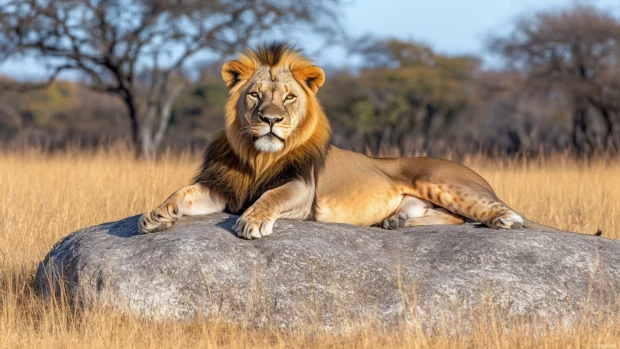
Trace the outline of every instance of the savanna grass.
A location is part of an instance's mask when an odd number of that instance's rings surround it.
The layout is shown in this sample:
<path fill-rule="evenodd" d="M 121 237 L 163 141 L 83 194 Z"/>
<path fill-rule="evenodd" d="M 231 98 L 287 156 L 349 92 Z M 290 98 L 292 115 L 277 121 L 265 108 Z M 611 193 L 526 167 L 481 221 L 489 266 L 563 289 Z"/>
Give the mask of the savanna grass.
<path fill-rule="evenodd" d="M 38 262 L 58 239 L 79 228 L 138 214 L 153 208 L 175 190 L 187 184 L 194 174 L 200 158 L 195 152 L 165 153 L 155 162 L 137 161 L 130 149 L 115 147 L 91 152 L 72 150 L 50 154 L 33 149 L 0 153 L 0 348 L 243 348 L 247 347 L 272 348 L 593 348 L 620 349 L 620 318 L 603 319 L 596 324 L 586 319 L 569 328 L 538 326 L 535 331 L 529 322 L 516 320 L 507 328 L 500 325 L 491 305 L 478 309 L 471 314 L 477 324 L 474 331 L 453 334 L 459 323 L 449 323 L 431 334 L 414 329 L 362 329 L 350 333 L 337 335 L 319 331 L 312 334 L 302 331 L 284 332 L 273 329 L 245 329 L 216 320 L 188 322 L 154 322 L 120 314 L 102 307 L 93 307 L 77 313 L 64 303 L 43 301 L 34 294 L 32 283 Z M 560 155 L 536 158 L 491 159 L 481 156 L 470 156 L 463 161 L 484 176 L 504 201 L 530 219 L 566 230 L 589 233 L 602 229 L 607 238 L 620 239 L 620 160 L 601 156 L 587 161 Z"/>

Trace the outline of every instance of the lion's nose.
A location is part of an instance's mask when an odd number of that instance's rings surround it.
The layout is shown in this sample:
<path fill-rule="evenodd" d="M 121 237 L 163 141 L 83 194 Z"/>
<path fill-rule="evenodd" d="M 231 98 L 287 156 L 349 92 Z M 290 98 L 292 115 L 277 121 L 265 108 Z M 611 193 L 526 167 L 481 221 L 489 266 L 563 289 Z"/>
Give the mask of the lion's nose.
<path fill-rule="evenodd" d="M 259 120 L 270 125 L 271 128 L 275 124 L 281 122 L 284 118 L 278 115 L 258 113 Z"/>

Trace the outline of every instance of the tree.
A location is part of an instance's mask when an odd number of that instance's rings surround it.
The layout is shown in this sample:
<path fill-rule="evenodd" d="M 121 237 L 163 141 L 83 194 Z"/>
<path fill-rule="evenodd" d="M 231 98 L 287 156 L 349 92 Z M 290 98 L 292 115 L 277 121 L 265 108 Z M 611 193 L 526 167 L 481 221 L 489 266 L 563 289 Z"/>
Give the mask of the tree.
<path fill-rule="evenodd" d="M 579 154 L 589 154 L 601 146 L 608 151 L 618 151 L 620 144 L 620 93 L 619 85 L 620 73 L 620 20 L 607 12 L 591 6 L 579 4 L 561 11 L 546 11 L 518 20 L 511 34 L 504 37 L 497 37 L 491 40 L 490 48 L 504 57 L 510 68 L 522 74 L 525 82 L 521 88 L 533 95 L 561 94 L 572 104 L 573 114 L 572 141 L 574 150 Z M 598 142 L 596 131 L 596 114 L 602 119 L 604 130 Z"/>
<path fill-rule="evenodd" d="M 283 0 L 147 0 L 0 0 L 0 48 L 14 55 L 30 55 L 46 60 L 52 72 L 47 82 L 40 85 L 48 85 L 62 72 L 73 69 L 81 72 L 92 89 L 118 95 L 124 102 L 130 122 L 132 138 L 138 152 L 149 157 L 153 155 L 164 138 L 174 102 L 189 81 L 181 70 L 188 59 L 201 52 L 210 54 L 213 60 L 242 49 L 258 37 L 267 37 L 277 31 L 296 25 L 307 26 L 321 34 L 334 33 L 339 29 L 335 11 L 341 0 L 311 0 L 305 1 Z"/>
<path fill-rule="evenodd" d="M 346 110 L 336 110 L 337 119 L 355 130 L 351 146 L 361 151 L 368 147 L 373 152 L 386 151 L 386 148 L 396 147 L 402 152 L 408 153 L 412 151 L 437 151 L 437 147 L 430 148 L 431 139 L 435 138 L 435 145 L 438 141 L 432 133 L 434 129 L 451 123 L 466 110 L 469 104 L 468 100 L 470 77 L 478 68 L 480 60 L 469 56 L 449 56 L 438 54 L 426 45 L 393 39 L 383 40 L 371 40 L 364 38 L 357 46 L 356 52 L 362 57 L 363 66 L 357 77 L 350 79 L 341 76 L 336 83 L 333 78 L 331 84 L 349 84 L 355 87 L 334 86 L 323 88 L 338 90 L 338 96 L 343 95 L 351 100 L 342 104 Z M 329 95 L 326 107 L 333 108 L 336 101 L 333 105 Z"/>

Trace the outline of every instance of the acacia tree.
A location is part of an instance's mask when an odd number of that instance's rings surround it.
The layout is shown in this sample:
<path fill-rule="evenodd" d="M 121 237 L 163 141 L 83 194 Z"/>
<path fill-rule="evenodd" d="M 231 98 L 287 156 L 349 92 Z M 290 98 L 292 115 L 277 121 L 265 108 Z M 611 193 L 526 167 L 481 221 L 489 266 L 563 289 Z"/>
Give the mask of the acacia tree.
<path fill-rule="evenodd" d="M 300 25 L 323 34 L 335 34 L 339 29 L 335 11 L 341 0 L 309 0 L 305 1 L 281 0 L 147 0 L 0 0 L 0 47 L 14 55 L 31 55 L 45 60 L 52 72 L 44 85 L 49 84 L 63 71 L 74 70 L 81 72 L 92 89 L 118 95 L 125 104 L 130 122 L 132 138 L 138 153 L 152 157 L 165 136 L 174 102 L 189 81 L 181 70 L 187 60 L 200 52 L 209 54 L 213 60 L 242 49 L 258 37 L 267 38 L 276 31 Z"/>
<path fill-rule="evenodd" d="M 523 90 L 536 95 L 555 93 L 563 94 L 566 100 L 571 104 L 573 111 L 572 141 L 575 151 L 579 154 L 589 154 L 601 145 L 608 151 L 617 151 L 620 144 L 620 91 L 619 87 L 620 75 L 620 20 L 609 13 L 591 6 L 577 4 L 565 10 L 542 12 L 518 21 L 510 35 L 491 39 L 490 48 L 504 57 L 512 69 L 524 77 Z M 597 117 L 603 122 L 604 130 L 598 142 L 594 127 Z"/>

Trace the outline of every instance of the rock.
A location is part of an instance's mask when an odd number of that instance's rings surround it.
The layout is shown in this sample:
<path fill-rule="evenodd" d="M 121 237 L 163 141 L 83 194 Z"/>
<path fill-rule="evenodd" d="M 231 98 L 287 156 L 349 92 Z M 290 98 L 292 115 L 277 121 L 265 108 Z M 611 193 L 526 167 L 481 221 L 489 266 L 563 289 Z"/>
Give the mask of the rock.
<path fill-rule="evenodd" d="M 79 299 L 79 304 L 101 302 L 120 310 L 158 319 L 175 318 L 215 317 L 252 325 L 270 324 L 283 328 L 321 324 L 330 327 L 361 324 L 384 325 L 417 321 L 425 329 L 454 321 L 481 306 L 485 299 L 492 301 L 494 310 L 504 321 L 516 317 L 537 318 L 569 324 L 586 309 L 594 316 L 611 314 L 618 310 L 620 283 L 620 241 L 569 233 L 552 233 L 527 230 L 497 231 L 475 225 L 419 227 L 396 231 L 331 224 L 282 220 L 277 222 L 274 234 L 262 239 L 250 241 L 238 238 L 230 231 L 236 216 L 219 214 L 199 217 L 184 217 L 170 230 L 155 234 L 137 235 L 138 216 L 79 230 L 58 242 L 40 265 L 36 277 L 37 291 L 48 297 L 63 284 L 73 302 Z"/>

